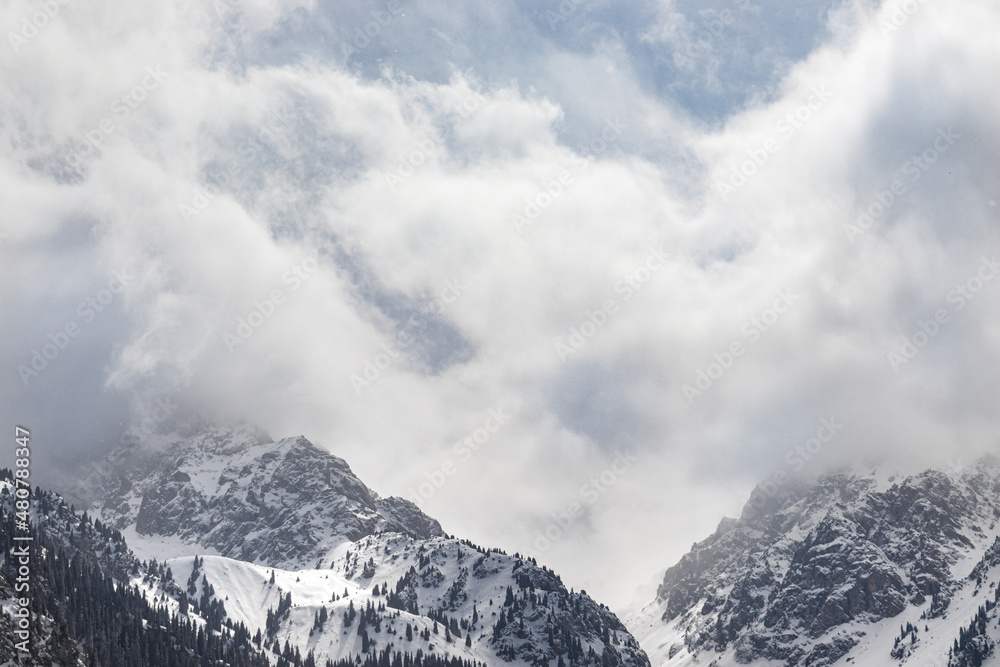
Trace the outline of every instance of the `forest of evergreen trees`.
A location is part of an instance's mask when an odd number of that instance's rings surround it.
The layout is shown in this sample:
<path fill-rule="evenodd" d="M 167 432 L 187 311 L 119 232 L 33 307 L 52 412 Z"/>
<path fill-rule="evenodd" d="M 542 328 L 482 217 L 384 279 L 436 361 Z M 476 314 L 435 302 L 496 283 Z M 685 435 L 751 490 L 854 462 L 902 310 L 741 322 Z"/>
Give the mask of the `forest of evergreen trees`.
<path fill-rule="evenodd" d="M 949 667 L 981 667 L 987 658 L 994 653 L 994 643 L 987 635 L 988 615 L 1000 602 L 1000 586 L 998 586 L 993 600 L 980 607 L 976 616 L 967 628 L 962 628 L 949 653 Z"/>
<path fill-rule="evenodd" d="M 270 667 L 266 651 L 276 654 L 275 667 L 484 667 L 484 663 L 442 657 L 418 650 L 414 653 L 386 649 L 337 661 L 317 659 L 312 653 L 304 656 L 289 644 L 266 646 L 259 632 L 251 639 L 248 629 L 227 619 L 223 603 L 214 598 L 214 591 L 203 574 L 198 587 L 201 562 L 198 558 L 185 588 L 177 586 L 168 567 L 155 561 L 141 562 L 131 555 L 121 533 L 75 513 L 58 495 L 35 488 L 30 497 L 34 520 L 31 525 L 32 553 L 30 592 L 32 654 L 14 654 L 12 641 L 0 646 L 0 662 L 20 659 L 21 664 L 41 664 L 55 659 L 63 664 L 76 664 L 79 658 L 89 667 Z M 0 493 L 0 590 L 10 597 L 15 576 L 11 550 L 14 545 L 15 521 L 13 498 L 5 488 Z M 143 575 L 146 582 L 158 582 L 178 604 L 168 606 L 160 596 L 152 600 L 136 586 L 125 585 L 108 571 L 110 562 L 132 569 L 125 575 Z M 360 634 L 380 625 L 385 605 L 369 606 L 358 613 Z M 288 612 L 292 599 L 288 595 L 270 617 L 268 631 L 276 630 L 277 620 Z M 0 468 L 0 480 L 12 481 L 11 470 Z"/>
<path fill-rule="evenodd" d="M 412 655 L 408 653 L 394 652 L 387 650 L 366 655 L 363 661 L 359 662 L 352 658 L 346 658 L 336 662 L 328 661 L 325 667 L 487 667 L 485 663 L 446 657 L 437 656 L 432 654 L 426 655 L 419 649 Z"/>
<path fill-rule="evenodd" d="M 487 667 L 483 663 L 441 656 L 427 650 L 400 651 L 396 642 L 412 641 L 416 629 L 408 624 L 398 639 L 387 644 L 374 640 L 380 633 L 397 634 L 385 621 L 404 612 L 421 613 L 416 604 L 417 570 L 412 568 L 391 588 L 384 583 L 372 591 L 376 600 L 356 609 L 352 603 L 344 614 L 344 627 L 354 627 L 362 640 L 361 654 L 334 661 L 277 641 L 276 633 L 292 606 L 291 595 L 282 596 L 277 609 L 269 611 L 264 635 L 258 630 L 253 637 L 242 623 L 233 624 L 202 570 L 204 561 L 198 557 L 184 587 L 175 582 L 169 567 L 154 560 L 141 561 L 129 550 L 121 533 L 74 511 L 56 494 L 36 489 L 30 495 L 32 518 L 31 610 L 32 660 L 76 664 L 78 659 L 90 667 L 185 667 L 192 666 L 275 667 Z M 422 612 L 434 621 L 433 629 L 417 630 L 425 641 L 439 633 L 445 643 L 461 642 L 471 647 L 473 631 L 484 630 L 501 657 L 514 658 L 511 640 L 524 633 L 524 612 L 540 607 L 547 610 L 548 649 L 562 664 L 615 664 L 582 644 L 572 627 L 575 618 L 589 626 L 602 627 L 596 610 L 583 605 L 582 596 L 561 589 L 561 581 L 544 567 L 531 577 L 518 575 L 516 591 L 509 587 L 496 624 L 485 627 L 474 605 L 471 618 L 459 618 L 441 609 Z M 11 552 L 15 528 L 14 499 L 7 489 L 0 490 L 0 592 L 9 599 L 15 575 Z M 316 615 L 313 631 L 321 631 L 329 617 L 324 606 Z M 603 638 L 606 653 L 619 639 L 604 627 Z M 11 644 L 0 644 L 0 662 L 14 658 Z M 157 594 L 149 594 L 127 582 L 138 577 Z M 473 565 L 474 571 L 491 551 L 466 545 L 481 555 Z M 0 480 L 12 481 L 11 471 L 1 469 Z"/>
<path fill-rule="evenodd" d="M 39 645 L 39 640 L 81 645 L 85 664 L 96 667 L 181 667 L 224 664 L 233 667 L 267 667 L 269 663 L 264 655 L 252 645 L 246 628 L 241 626 L 213 629 L 179 614 L 171 613 L 166 605 L 153 605 L 137 587 L 120 584 L 101 569 L 98 556 L 79 547 L 99 542 L 113 549 L 127 549 L 120 534 L 84 517 L 78 519 L 53 495 L 37 489 L 32 493 L 32 508 L 37 516 L 44 516 L 43 529 L 31 526 L 32 547 L 31 580 L 33 659 L 41 660 L 39 653 L 51 647 Z M 15 521 L 11 496 L 5 491 L 0 496 L 0 554 L 3 564 L 0 574 L 6 582 L 14 581 L 13 563 L 9 556 L 13 543 Z M 42 616 L 52 620 L 49 628 L 43 627 Z M 0 479 L 9 479 L 10 471 L 2 470 Z"/>

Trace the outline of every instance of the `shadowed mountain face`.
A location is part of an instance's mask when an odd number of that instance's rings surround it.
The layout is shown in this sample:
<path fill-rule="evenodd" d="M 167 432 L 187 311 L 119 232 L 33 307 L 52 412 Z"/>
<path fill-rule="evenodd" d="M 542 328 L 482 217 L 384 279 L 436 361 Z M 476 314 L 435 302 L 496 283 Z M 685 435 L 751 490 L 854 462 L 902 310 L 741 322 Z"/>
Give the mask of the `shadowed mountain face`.
<path fill-rule="evenodd" d="M 226 601 L 231 620 L 263 634 L 263 646 L 273 646 L 278 639 L 325 659 L 353 661 L 357 656 L 404 650 L 457 660 L 540 665 L 563 664 L 599 667 L 649 667 L 647 656 L 619 619 L 582 591 L 567 590 L 557 574 L 527 557 L 483 548 L 444 534 L 439 523 L 404 499 L 379 497 L 355 476 L 346 462 L 299 437 L 274 441 L 254 427 L 218 428 L 196 424 L 179 425 L 175 434 L 127 441 L 75 487 L 73 494 L 105 526 L 122 531 L 138 553 L 163 558 L 188 581 L 188 595 Z M 190 554 L 215 552 L 206 562 Z"/>
<path fill-rule="evenodd" d="M 108 457 L 72 494 L 107 524 L 123 531 L 132 525 L 139 535 L 171 536 L 215 550 L 222 555 L 246 561 L 291 568 L 313 564 L 338 545 L 380 532 L 393 532 L 421 539 L 443 535 L 440 525 L 408 501 L 397 498 L 382 499 L 357 478 L 345 461 L 313 445 L 304 436 L 274 441 L 258 430 L 247 427 L 196 432 L 186 436 L 127 443 Z"/>
<path fill-rule="evenodd" d="M 770 495 L 758 487 L 739 520 L 725 519 L 715 534 L 698 544 L 666 573 L 653 604 L 630 619 L 629 626 L 642 641 L 644 635 L 665 641 L 663 663 L 682 665 L 703 654 L 721 654 L 721 664 L 745 664 L 762 658 L 790 664 L 831 664 L 845 656 L 865 653 L 871 637 L 886 619 L 912 619 L 922 630 L 952 612 L 962 620 L 975 614 L 977 601 L 968 597 L 969 574 L 980 559 L 979 586 L 993 574 L 988 556 L 998 534 L 997 520 L 1000 515 L 1000 466 L 995 459 L 984 459 L 957 473 L 930 471 L 911 477 L 884 476 L 877 473 L 825 475 L 813 484 L 790 484 Z M 943 638 L 941 660 L 947 661 L 951 638 Z"/>
<path fill-rule="evenodd" d="M 227 622 L 223 604 L 206 595 L 199 611 L 188 605 L 181 588 L 173 581 L 170 568 L 153 560 L 142 561 L 133 553 L 119 532 L 74 511 L 58 494 L 38 488 L 26 495 L 9 469 L 0 469 L 0 601 L 6 613 L 0 613 L 0 664 L 83 666 L 94 665 L 127 665 L 134 667 L 225 665 L 233 667 L 268 667 L 278 656 L 267 656 L 260 646 L 253 645 L 245 627 Z M 301 660 L 285 665 L 304 667 Z"/>

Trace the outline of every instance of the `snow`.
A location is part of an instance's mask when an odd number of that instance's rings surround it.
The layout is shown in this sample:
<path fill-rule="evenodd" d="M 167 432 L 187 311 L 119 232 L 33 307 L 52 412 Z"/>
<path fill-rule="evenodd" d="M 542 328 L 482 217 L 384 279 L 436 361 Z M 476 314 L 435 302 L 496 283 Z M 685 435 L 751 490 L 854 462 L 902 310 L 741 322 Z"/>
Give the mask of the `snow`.
<path fill-rule="evenodd" d="M 283 646 L 286 640 L 305 654 L 311 649 L 319 656 L 336 660 L 361 653 L 361 638 L 357 633 L 357 621 L 345 630 L 342 618 L 351 603 L 360 611 L 370 602 L 376 606 L 386 598 L 372 595 L 372 587 L 386 583 L 393 590 L 397 580 L 418 563 L 417 548 L 410 538 L 389 534 L 336 547 L 323 562 L 334 562 L 334 569 L 283 570 L 213 555 L 205 555 L 198 579 L 197 598 L 201 595 L 201 576 L 215 589 L 215 598 L 223 601 L 229 618 L 235 623 L 243 622 L 253 636 L 258 629 L 264 634 L 268 609 L 276 609 L 282 596 L 291 593 L 292 606 L 289 616 L 282 624 L 276 638 Z M 434 622 L 428 618 L 399 611 L 398 617 L 384 622 L 381 634 L 368 631 L 377 648 L 391 642 L 400 650 L 435 652 L 473 660 L 489 659 L 477 637 L 485 631 L 480 627 L 474 635 L 473 647 L 467 649 L 462 638 L 446 645 L 443 628 L 426 643 L 417 635 L 425 629 L 432 631 Z M 487 578 L 481 588 L 469 590 L 469 602 L 448 615 L 458 617 L 472 617 L 472 600 L 493 598 L 496 610 L 502 602 L 510 578 Z M 348 551 L 361 563 L 373 558 L 377 565 L 375 576 L 370 579 L 349 578 L 343 574 Z M 166 560 L 177 583 L 185 589 L 194 565 L 194 554 Z M 324 605 L 330 617 L 321 633 L 311 634 L 316 615 Z M 445 589 L 458 574 L 457 566 L 434 561 L 445 573 Z M 404 636 L 406 623 L 413 625 L 414 639 L 408 643 Z M 479 606 L 479 612 L 485 619 L 491 612 L 489 606 Z M 469 560 L 480 554 L 466 548 Z M 348 596 L 333 602 L 334 595 L 342 596 L 346 589 Z M 459 544 L 449 540 L 441 540 L 449 546 Z M 274 584 L 269 583 L 272 571 L 275 578 Z M 398 610 L 388 610 L 394 617 Z"/>
<path fill-rule="evenodd" d="M 956 545 L 950 576 L 958 587 L 944 616 L 933 619 L 920 619 L 931 607 L 930 599 L 920 606 L 910 604 L 899 616 L 872 623 L 860 618 L 832 629 L 822 640 L 841 635 L 855 637 L 859 643 L 835 664 L 862 667 L 882 667 L 901 664 L 890 655 L 902 626 L 910 623 L 919 629 L 912 654 L 901 661 L 908 667 L 946 667 L 949 650 L 962 629 L 967 627 L 988 598 L 992 600 L 1000 583 L 1000 565 L 991 568 L 980 590 L 967 578 L 1000 533 L 994 514 L 995 501 L 982 498 L 969 487 L 970 474 L 984 473 L 996 481 L 998 470 L 978 463 L 969 468 L 944 473 L 969 497 L 978 498 L 971 513 L 957 518 L 962 522 L 962 534 L 971 542 L 971 546 Z M 692 656 L 684 644 L 685 632 L 697 632 L 701 625 L 714 621 L 714 614 L 704 617 L 697 613 L 704 601 L 695 602 L 687 612 L 667 623 L 662 620 L 666 602 L 657 600 L 625 617 L 625 624 L 647 652 L 653 667 L 687 667 L 693 665 L 709 665 L 713 667 L 734 667 L 738 664 L 732 648 L 721 654 L 706 650 Z M 797 504 L 784 510 L 789 515 L 797 515 L 798 523 L 768 549 L 765 556 L 780 577 L 787 571 L 789 547 L 801 542 L 823 519 L 832 516 L 844 516 L 846 508 L 839 504 L 823 507 L 809 515 L 801 515 L 804 506 Z M 881 468 L 859 473 L 868 493 L 883 492 L 912 478 L 893 469 Z M 1000 656 L 994 656 L 983 663 L 988 667 L 1000 667 Z M 753 665 L 784 665 L 784 663 L 761 660 Z M 997 609 L 991 618 L 990 632 L 995 633 Z M 714 594 L 721 595 L 729 588 L 720 583 Z M 895 571 L 905 581 L 910 581 L 901 567 Z M 802 636 L 799 641 L 804 648 L 812 641 Z M 891 561 L 872 543 L 878 554 Z"/>
<path fill-rule="evenodd" d="M 228 616 L 236 623 L 241 621 L 253 632 L 257 629 L 264 629 L 268 608 L 277 607 L 281 596 L 291 592 L 295 607 L 310 607 L 318 611 L 320 606 L 325 604 L 329 611 L 332 606 L 331 600 L 334 593 L 341 595 L 345 589 L 349 590 L 356 602 L 362 598 L 358 585 L 328 570 L 307 570 L 293 571 L 265 567 L 219 556 L 206 555 L 200 571 L 216 591 L 216 598 L 224 602 Z M 184 589 L 192 571 L 195 556 L 184 556 L 167 560 L 174 574 L 174 580 Z M 275 584 L 268 583 L 273 570 L 275 577 Z M 200 575 L 196 597 L 201 595 Z M 348 604 L 346 600 L 342 605 L 346 608 Z"/>
<path fill-rule="evenodd" d="M 632 615 L 640 611 L 646 607 L 651 599 L 655 598 L 658 588 L 662 584 L 666 570 L 660 570 L 634 591 L 632 597 L 627 605 L 615 611 L 619 618 L 623 619 Z"/>
<path fill-rule="evenodd" d="M 136 532 L 135 525 L 131 524 L 121 531 L 125 541 L 138 558 L 145 560 L 154 559 L 161 562 L 180 556 L 190 556 L 207 554 L 218 555 L 215 550 L 196 543 L 191 543 L 175 536 L 151 535 L 142 535 Z"/>

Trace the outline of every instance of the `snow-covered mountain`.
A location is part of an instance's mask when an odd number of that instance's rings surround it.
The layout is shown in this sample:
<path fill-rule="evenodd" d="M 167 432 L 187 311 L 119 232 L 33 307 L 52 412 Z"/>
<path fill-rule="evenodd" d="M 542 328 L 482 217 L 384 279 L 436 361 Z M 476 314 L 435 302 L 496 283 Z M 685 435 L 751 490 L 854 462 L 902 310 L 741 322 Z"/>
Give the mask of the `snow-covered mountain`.
<path fill-rule="evenodd" d="M 155 436 L 141 440 L 129 438 L 91 471 L 89 476 L 66 495 L 127 536 L 140 553 L 149 538 L 173 537 L 172 542 L 195 545 L 199 553 L 213 553 L 247 561 L 289 568 L 319 566 L 319 561 L 340 544 L 377 533 L 394 532 L 420 539 L 444 535 L 439 524 L 406 499 L 380 498 L 356 477 L 344 460 L 318 448 L 301 436 L 274 441 L 257 428 L 248 425 L 222 428 L 189 427 L 170 436 Z"/>
<path fill-rule="evenodd" d="M 7 468 L 0 470 L 0 664 L 75 667 L 98 665 L 126 665 L 133 667 L 224 665 L 231 667 L 303 667 L 302 662 L 288 661 L 253 644 L 245 627 L 224 617 L 221 603 L 206 596 L 198 610 L 187 604 L 167 565 L 138 559 L 118 532 L 75 511 L 56 494 L 26 485 Z"/>
<path fill-rule="evenodd" d="M 139 556 L 164 561 L 188 598 L 220 601 L 230 622 L 243 625 L 274 653 L 314 654 L 318 663 L 401 653 L 492 664 L 643 666 L 649 665 L 646 655 L 614 614 L 582 591 L 567 590 L 557 575 L 530 558 L 488 550 L 444 534 L 439 524 L 407 500 L 380 497 L 354 475 L 347 463 L 298 436 L 275 442 L 255 427 L 213 428 L 188 427 L 173 435 L 127 440 L 73 489 L 70 495 L 105 525 L 122 533 Z"/>
<path fill-rule="evenodd" d="M 697 544 L 676 565 L 668 569 L 652 603 L 625 620 L 656 666 L 715 665 L 895 665 L 954 667 L 1000 664 L 1000 658 L 991 655 L 999 638 L 997 601 L 1000 595 L 1000 461 L 986 457 L 969 466 L 946 472 L 930 470 L 915 476 L 894 475 L 876 470 L 825 475 L 816 481 L 757 487 L 739 519 L 724 519 L 711 537 Z"/>

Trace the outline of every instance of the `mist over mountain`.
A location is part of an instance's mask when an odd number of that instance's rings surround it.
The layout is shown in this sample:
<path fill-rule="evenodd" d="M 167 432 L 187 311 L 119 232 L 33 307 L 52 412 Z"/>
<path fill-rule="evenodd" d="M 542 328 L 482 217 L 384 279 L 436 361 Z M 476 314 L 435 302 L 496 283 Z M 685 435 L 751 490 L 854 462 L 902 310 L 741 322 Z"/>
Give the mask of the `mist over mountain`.
<path fill-rule="evenodd" d="M 259 648 L 277 655 L 316 656 L 318 665 L 330 661 L 417 659 L 456 660 L 472 664 L 552 664 L 648 667 L 648 658 L 609 607 L 564 585 L 560 576 L 531 557 L 483 547 L 445 533 L 438 522 L 404 499 L 379 497 L 354 475 L 347 463 L 298 436 L 275 441 L 254 426 L 206 426 L 202 421 L 168 434 L 127 438 L 107 459 L 82 475 L 71 494 L 101 528 L 125 539 L 133 564 L 139 558 L 164 564 L 179 588 L 170 595 L 182 611 L 191 599 L 197 611 L 241 629 Z M 124 574 L 115 571 L 115 579 L 134 580 L 140 568 L 134 564 Z"/>
<path fill-rule="evenodd" d="M 847 471 L 823 476 L 811 483 L 791 484 L 777 492 L 758 486 L 739 519 L 723 519 L 716 532 L 667 569 L 653 601 L 626 621 L 657 665 L 742 664 L 820 665 L 841 664 L 872 665 L 906 664 L 960 666 L 990 664 L 998 638 L 996 605 L 1000 597 L 1000 525 L 1000 459 L 988 457 L 952 470 L 929 470 L 911 476 L 885 469 Z"/>
<path fill-rule="evenodd" d="M 724 516 L 737 515 L 758 484 L 782 497 L 812 479 L 851 466 L 950 471 L 998 449 L 998 261 L 1000 8 L 991 0 L 809 0 L 802 2 L 632 0 L 381 1 L 249 0 L 76 3 L 11 0 L 0 7 L 0 304 L 0 422 L 32 430 L 32 484 L 94 499 L 113 525 L 201 545 L 185 555 L 237 559 L 255 567 L 314 568 L 341 535 L 357 541 L 394 531 L 410 540 L 448 540 L 439 530 L 558 573 L 565 588 L 620 611 L 639 584 L 680 558 Z M 254 423 L 278 440 L 251 438 L 255 454 L 245 460 L 209 442 L 139 457 L 122 434 L 156 442 L 192 414 L 216 424 Z M 287 463 L 303 481 L 275 490 L 266 481 Z M 518 613 L 531 611 L 532 599 L 518 592 Z M 446 575 L 459 564 L 448 541 Z"/>

